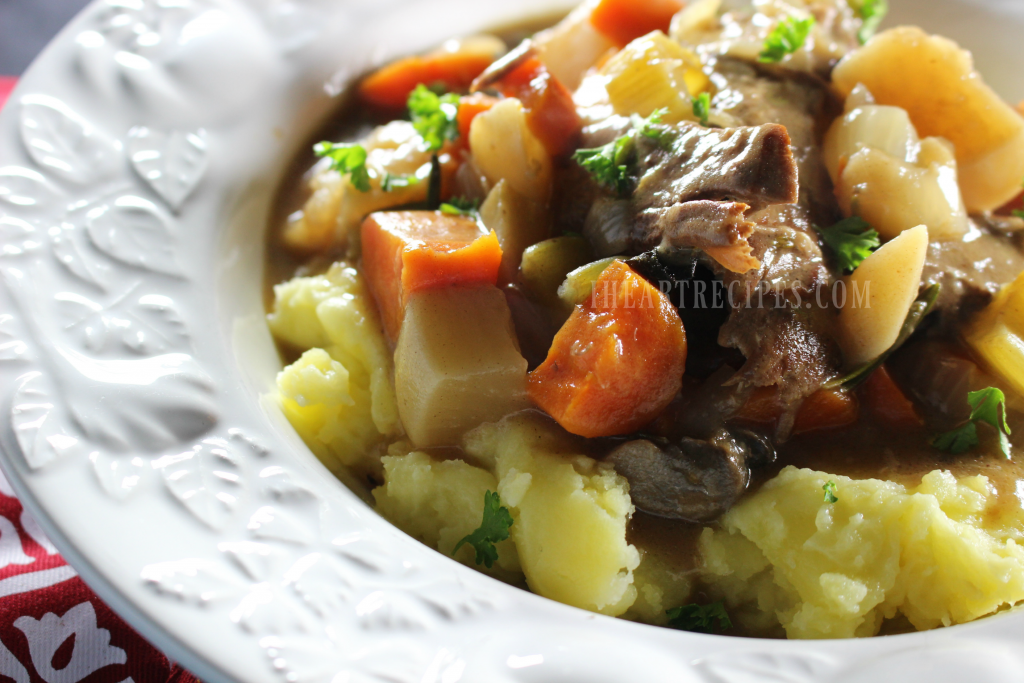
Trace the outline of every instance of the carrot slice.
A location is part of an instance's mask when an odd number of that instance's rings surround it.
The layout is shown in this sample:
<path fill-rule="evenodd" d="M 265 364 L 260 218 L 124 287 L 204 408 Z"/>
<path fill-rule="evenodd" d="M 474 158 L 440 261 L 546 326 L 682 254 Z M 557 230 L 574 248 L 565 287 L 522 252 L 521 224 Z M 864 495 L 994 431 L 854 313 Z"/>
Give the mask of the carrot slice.
<path fill-rule="evenodd" d="M 494 85 L 506 96 L 520 99 L 526 112 L 527 125 L 554 158 L 564 156 L 574 150 L 582 127 L 571 93 L 547 68 L 538 58 L 529 57 Z"/>
<path fill-rule="evenodd" d="M 621 48 L 636 39 L 657 30 L 668 33 L 673 16 L 685 7 L 685 3 L 678 0 L 645 0 L 641 3 L 634 0 L 602 0 L 592 12 L 590 20 L 592 25 Z"/>
<path fill-rule="evenodd" d="M 468 145 L 469 136 L 473 120 L 479 115 L 489 110 L 501 100 L 483 93 L 476 93 L 469 96 L 461 98 L 457 118 L 460 135 L 460 141 L 464 141 Z"/>
<path fill-rule="evenodd" d="M 891 426 L 912 427 L 920 427 L 923 423 L 914 406 L 894 381 L 884 365 L 873 372 L 862 388 L 862 396 L 868 409 L 878 418 Z"/>
<path fill-rule="evenodd" d="M 546 361 L 528 376 L 528 396 L 568 431 L 586 437 L 610 436 L 628 433 L 646 425 L 666 408 L 681 388 L 687 351 L 686 333 L 676 308 L 663 293 L 635 273 L 624 262 L 616 262 L 605 270 L 595 285 L 594 292 L 584 304 L 578 306 L 556 336 Z"/>
<path fill-rule="evenodd" d="M 851 394 L 837 390 L 820 390 L 803 401 L 799 409 L 793 426 L 792 435 L 796 435 L 820 430 L 835 429 L 851 425 L 858 419 L 859 413 L 857 402 Z M 744 406 L 735 417 L 743 421 L 765 426 L 774 425 L 782 415 L 782 408 L 778 401 L 778 392 L 776 386 L 756 388 Z"/>
<path fill-rule="evenodd" d="M 446 215 L 438 211 L 376 212 L 365 220 L 361 229 L 363 273 L 376 300 L 388 335 L 393 343 L 397 341 L 408 296 L 417 291 L 456 285 L 496 285 L 502 253 L 496 234 L 485 232 L 477 222 L 467 217 Z"/>
<path fill-rule="evenodd" d="M 363 80 L 359 87 L 359 96 L 365 102 L 377 108 L 388 110 L 401 110 L 405 108 L 411 93 L 420 84 L 431 86 L 439 84 L 449 91 L 466 90 L 472 83 L 493 61 L 493 57 L 486 54 L 469 52 L 438 52 L 422 57 L 416 56 L 402 59 L 380 69 Z"/>

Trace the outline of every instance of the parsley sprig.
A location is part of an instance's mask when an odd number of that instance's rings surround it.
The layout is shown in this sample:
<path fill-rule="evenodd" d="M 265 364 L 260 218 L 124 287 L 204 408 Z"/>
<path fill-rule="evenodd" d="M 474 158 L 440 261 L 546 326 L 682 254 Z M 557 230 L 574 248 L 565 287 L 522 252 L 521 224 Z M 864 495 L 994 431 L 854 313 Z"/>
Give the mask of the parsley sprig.
<path fill-rule="evenodd" d="M 669 618 L 668 626 L 675 629 L 693 632 L 710 634 L 719 633 L 732 627 L 732 623 L 722 602 L 717 602 L 706 606 L 691 604 L 666 611 Z"/>
<path fill-rule="evenodd" d="M 424 141 L 428 151 L 436 151 L 441 149 L 446 141 L 455 139 L 460 135 L 457 120 L 460 99 L 458 95 L 453 93 L 439 95 L 420 83 L 410 95 L 407 103 L 414 128 Z"/>
<path fill-rule="evenodd" d="M 779 23 L 771 32 L 766 39 L 758 60 L 764 63 L 779 63 L 788 55 L 794 53 L 803 47 L 816 21 L 813 16 L 801 20 L 794 17 L 788 17 Z"/>
<path fill-rule="evenodd" d="M 876 32 L 879 26 L 889 11 L 888 0 L 859 0 L 859 2 L 853 3 L 856 10 L 862 21 L 862 25 L 858 33 L 858 38 L 862 45 L 867 42 Z"/>
<path fill-rule="evenodd" d="M 573 157 L 597 182 L 613 190 L 623 197 L 630 193 L 633 182 L 632 175 L 637 156 L 635 133 L 656 142 L 661 147 L 669 147 L 674 137 L 674 130 L 658 127 L 668 110 L 663 108 L 655 111 L 646 119 L 635 115 L 632 120 L 634 130 L 599 148 L 577 150 Z"/>
<path fill-rule="evenodd" d="M 1008 436 L 1012 433 L 1006 419 L 1005 394 L 997 388 L 991 387 L 968 394 L 968 402 L 972 409 L 968 422 L 961 427 L 939 435 L 931 443 L 937 449 L 956 455 L 968 452 L 979 445 L 977 423 L 986 423 L 995 428 L 999 437 L 1000 450 L 1007 459 L 1012 458 Z"/>
<path fill-rule="evenodd" d="M 710 93 L 704 92 L 693 99 L 693 115 L 697 118 L 701 125 L 707 127 L 710 113 Z"/>
<path fill-rule="evenodd" d="M 440 211 L 447 215 L 468 216 L 472 216 L 478 213 L 480 204 L 479 200 L 473 200 L 462 197 L 453 197 L 449 202 L 441 204 Z"/>
<path fill-rule="evenodd" d="M 509 530 L 514 522 L 508 508 L 501 506 L 499 494 L 488 490 L 485 494 L 482 524 L 479 528 L 458 542 L 452 552 L 453 557 L 463 545 L 468 543 L 475 548 L 475 561 L 477 565 L 483 564 L 488 568 L 492 568 L 498 557 L 498 551 L 494 545 L 509 538 Z"/>
<path fill-rule="evenodd" d="M 824 484 L 822 488 L 824 492 L 824 502 L 828 504 L 836 504 L 839 500 L 837 493 L 837 484 L 831 480 Z"/>
<path fill-rule="evenodd" d="M 385 192 L 391 192 L 397 188 L 406 188 L 417 184 L 421 181 L 415 174 L 405 175 L 394 175 L 387 171 L 381 183 L 381 189 Z"/>
<path fill-rule="evenodd" d="M 828 228 L 817 228 L 826 244 L 832 249 L 841 268 L 847 272 L 852 272 L 876 249 L 881 245 L 879 234 L 865 221 L 859 217 L 853 216 L 839 222 Z"/>
<path fill-rule="evenodd" d="M 352 185 L 358 190 L 365 193 L 370 191 L 370 177 L 366 165 L 368 153 L 362 145 L 354 144 L 337 144 L 325 141 L 314 145 L 314 152 L 319 157 L 329 157 L 332 161 L 332 168 L 343 175 L 348 174 Z"/>

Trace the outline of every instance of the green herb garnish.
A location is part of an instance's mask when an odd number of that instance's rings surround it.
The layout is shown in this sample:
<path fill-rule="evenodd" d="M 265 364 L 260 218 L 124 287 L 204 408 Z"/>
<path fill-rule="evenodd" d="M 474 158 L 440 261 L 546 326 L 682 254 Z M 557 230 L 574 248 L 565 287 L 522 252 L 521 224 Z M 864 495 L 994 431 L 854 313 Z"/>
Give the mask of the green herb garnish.
<path fill-rule="evenodd" d="M 968 422 L 961 427 L 939 435 L 932 442 L 932 446 L 942 451 L 957 455 L 967 452 L 978 446 L 977 423 L 986 423 L 995 428 L 999 436 L 1000 450 L 1007 459 L 1012 458 L 1008 436 L 1012 433 L 1006 419 L 1005 394 L 994 386 L 968 394 L 968 402 L 972 409 Z"/>
<path fill-rule="evenodd" d="M 477 565 L 483 564 L 488 568 L 492 568 L 494 563 L 498 558 L 498 551 L 494 544 L 509 539 L 509 530 L 513 523 L 509 510 L 501 505 L 499 494 L 488 490 L 485 494 L 483 517 L 481 526 L 471 534 L 462 539 L 455 547 L 452 552 L 453 557 L 463 545 L 468 543 L 474 547 L 476 554 L 475 561 Z"/>
<path fill-rule="evenodd" d="M 710 112 L 710 94 L 706 92 L 699 95 L 693 99 L 693 113 L 702 126 L 707 126 Z"/>
<path fill-rule="evenodd" d="M 837 493 L 837 484 L 833 481 L 829 480 L 822 488 L 824 491 L 824 502 L 828 504 L 836 504 L 839 500 Z"/>
<path fill-rule="evenodd" d="M 332 161 L 332 168 L 343 175 L 348 174 L 352 185 L 361 192 L 369 192 L 371 188 L 370 183 L 370 177 L 366 167 L 367 151 L 362 145 L 354 144 L 336 144 L 324 141 L 314 145 L 314 152 L 319 157 L 329 157 Z"/>
<path fill-rule="evenodd" d="M 621 195 L 629 194 L 632 184 L 630 172 L 635 152 L 635 144 L 631 134 L 623 136 L 612 142 L 600 148 L 578 150 L 573 157 L 597 182 L 612 189 Z"/>
<path fill-rule="evenodd" d="M 704 606 L 696 604 L 691 604 L 666 611 L 669 618 L 668 626 L 675 629 L 693 632 L 710 634 L 723 632 L 733 626 L 722 602 L 717 602 L 712 604 Z"/>
<path fill-rule="evenodd" d="M 389 172 L 386 172 L 381 183 L 381 187 L 384 192 L 390 192 L 397 188 L 406 188 L 417 184 L 421 181 L 414 175 L 393 175 Z"/>
<path fill-rule="evenodd" d="M 408 106 L 414 128 L 424 141 L 429 151 L 436 151 L 441 149 L 446 141 L 455 139 L 460 135 L 457 120 L 460 98 L 454 93 L 439 95 L 421 84 L 409 95 Z"/>
<path fill-rule="evenodd" d="M 453 215 L 470 216 L 479 213 L 479 200 L 472 200 L 461 197 L 454 197 L 449 202 L 441 204 L 440 211 L 447 215 Z"/>
<path fill-rule="evenodd" d="M 789 17 L 780 22 L 767 37 L 758 60 L 764 63 L 780 63 L 786 55 L 794 53 L 804 45 L 812 28 L 816 22 L 813 16 L 800 20 L 793 17 Z"/>
<path fill-rule="evenodd" d="M 889 11 L 888 0 L 860 0 L 859 6 L 855 7 L 862 21 L 862 26 L 858 33 L 858 38 L 861 44 L 866 43 L 876 32 L 879 26 Z"/>
<path fill-rule="evenodd" d="M 876 249 L 881 245 L 879 234 L 865 221 L 859 217 L 853 216 L 824 229 L 816 228 L 825 242 L 833 251 L 840 267 L 847 272 L 852 272 Z"/>

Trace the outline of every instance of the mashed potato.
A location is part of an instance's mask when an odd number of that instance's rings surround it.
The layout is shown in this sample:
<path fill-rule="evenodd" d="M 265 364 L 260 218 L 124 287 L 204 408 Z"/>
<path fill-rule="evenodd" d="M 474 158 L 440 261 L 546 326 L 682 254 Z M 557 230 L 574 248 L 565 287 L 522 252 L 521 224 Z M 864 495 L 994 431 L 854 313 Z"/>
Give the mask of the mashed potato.
<path fill-rule="evenodd" d="M 666 611 L 692 601 L 695 584 L 714 600 L 725 600 L 733 622 L 752 632 L 800 638 L 828 638 L 875 635 L 885 619 L 902 614 L 919 630 L 969 621 L 1024 600 L 1024 548 L 1016 543 L 1022 519 L 994 515 L 995 492 L 983 476 L 957 480 L 947 472 L 932 472 L 915 488 L 877 480 L 856 480 L 790 467 L 739 504 L 700 537 L 702 568 L 683 573 L 666 559 L 629 543 L 626 530 L 634 510 L 626 481 L 612 467 L 580 454 L 579 445 L 538 415 L 523 414 L 477 428 L 466 436 L 461 460 L 412 451 L 402 437 L 391 379 L 392 359 L 363 280 L 356 270 L 339 263 L 322 276 L 298 278 L 277 287 L 270 327 L 281 341 L 305 353 L 277 377 L 280 400 L 285 414 L 312 450 L 335 472 L 343 468 L 385 483 L 372 492 L 379 512 L 409 534 L 445 554 L 481 524 L 485 492 L 496 491 L 514 519 L 510 539 L 498 544 L 498 563 L 486 573 L 555 600 L 592 611 L 657 624 L 667 622 Z M 825 504 L 822 487 L 830 479 L 838 484 L 838 503 Z M 466 545 L 455 556 L 458 561 L 475 567 L 473 548 Z"/>
<path fill-rule="evenodd" d="M 381 473 L 380 457 L 387 445 L 402 434 L 391 376 L 392 361 L 375 308 L 359 272 L 343 264 L 336 264 L 324 275 L 295 279 L 275 287 L 275 305 L 268 319 L 272 332 L 283 342 L 305 353 L 299 360 L 282 371 L 277 380 L 282 410 L 309 447 L 333 472 L 344 466 L 361 475 Z"/>
<path fill-rule="evenodd" d="M 947 472 L 931 472 L 916 489 L 878 480 L 853 480 L 812 471 L 788 468 L 724 516 L 720 529 L 706 529 L 700 541 L 705 565 L 703 579 L 719 597 L 723 598 L 741 624 L 762 631 L 776 619 L 790 638 L 830 638 L 875 635 L 885 619 L 903 613 L 918 630 L 970 621 L 1024 599 L 1024 549 L 1012 539 L 1002 539 L 1000 527 L 987 528 L 987 511 L 996 497 L 984 476 L 957 480 Z M 838 483 L 838 503 L 825 503 L 821 487 L 829 480 Z"/>

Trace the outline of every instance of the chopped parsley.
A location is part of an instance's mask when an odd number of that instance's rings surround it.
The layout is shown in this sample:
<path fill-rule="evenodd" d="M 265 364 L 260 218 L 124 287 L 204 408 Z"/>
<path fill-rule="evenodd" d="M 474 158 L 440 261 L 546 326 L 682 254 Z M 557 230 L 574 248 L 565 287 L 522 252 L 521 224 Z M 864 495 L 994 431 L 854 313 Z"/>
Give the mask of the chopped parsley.
<path fill-rule="evenodd" d="M 779 23 L 771 32 L 766 39 L 758 60 L 764 63 L 777 63 L 782 61 L 786 55 L 794 53 L 803 47 L 812 29 L 816 22 L 813 16 L 800 20 L 793 17 L 788 17 Z"/>
<path fill-rule="evenodd" d="M 462 197 L 454 197 L 447 203 L 442 203 L 439 210 L 446 215 L 453 215 L 468 216 L 475 215 L 479 210 L 479 201 L 467 199 Z"/>
<path fill-rule="evenodd" d="M 428 151 L 436 151 L 441 149 L 446 141 L 457 139 L 459 132 L 457 119 L 460 99 L 455 93 L 439 95 L 421 83 L 409 96 L 408 106 L 413 126 L 426 144 Z"/>
<path fill-rule="evenodd" d="M 631 120 L 634 127 L 643 136 L 658 143 L 661 146 L 666 146 L 674 136 L 671 131 L 656 127 L 662 123 L 664 115 L 668 113 L 668 108 L 659 108 L 653 112 L 649 117 L 645 119 L 634 114 Z"/>
<path fill-rule="evenodd" d="M 501 505 L 499 494 L 488 490 L 485 494 L 482 525 L 471 534 L 459 541 L 452 552 L 453 557 L 463 545 L 468 543 L 474 547 L 476 555 L 475 560 L 477 565 L 483 564 L 488 568 L 492 568 L 494 563 L 498 558 L 498 551 L 494 544 L 509 539 L 509 530 L 513 523 L 509 510 Z"/>
<path fill-rule="evenodd" d="M 710 634 L 719 633 L 732 627 L 732 623 L 722 602 L 718 602 L 704 606 L 696 604 L 691 604 L 666 611 L 669 618 L 668 626 L 675 629 L 693 632 Z"/>
<path fill-rule="evenodd" d="M 336 144 L 324 141 L 314 145 L 314 152 L 319 157 L 329 157 L 332 161 L 332 168 L 343 175 L 348 174 L 352 185 L 361 192 L 369 192 L 371 188 L 370 183 L 370 177 L 366 167 L 367 151 L 363 146 L 356 144 Z"/>
<path fill-rule="evenodd" d="M 855 7 L 862 21 L 862 26 L 858 33 L 858 38 L 862 45 L 866 43 L 876 32 L 879 26 L 889 11 L 888 0 L 860 0 L 859 6 Z"/>
<path fill-rule="evenodd" d="M 937 449 L 956 455 L 968 452 L 980 444 L 976 427 L 979 422 L 988 424 L 997 430 L 999 438 L 1000 450 L 1007 459 L 1011 458 L 1009 437 L 1011 431 L 1006 419 L 1005 394 L 997 388 L 991 387 L 968 394 L 968 402 L 972 409 L 968 422 L 961 427 L 939 435 L 931 443 Z"/>
<path fill-rule="evenodd" d="M 824 484 L 822 488 L 824 492 L 824 502 L 828 504 L 836 504 L 839 500 L 837 493 L 837 484 L 831 480 Z"/>
<path fill-rule="evenodd" d="M 823 229 L 817 228 L 826 244 L 831 248 L 837 259 L 839 265 L 845 272 L 853 272 L 881 244 L 879 234 L 865 221 L 859 217 L 855 216 L 843 220 L 828 228 Z"/>
<path fill-rule="evenodd" d="M 702 126 L 707 126 L 710 112 L 710 94 L 706 92 L 699 95 L 693 99 L 693 113 Z"/>
<path fill-rule="evenodd" d="M 627 134 L 600 148 L 578 150 L 573 157 L 597 182 L 608 187 L 621 195 L 627 195 L 630 191 L 632 182 L 630 176 L 630 172 L 635 152 L 635 144 L 631 134 Z"/>
<path fill-rule="evenodd" d="M 386 172 L 381 183 L 382 190 L 386 192 L 390 192 L 397 188 L 406 188 L 415 185 L 419 183 L 419 178 L 414 175 L 393 175 L 389 172 Z"/>

